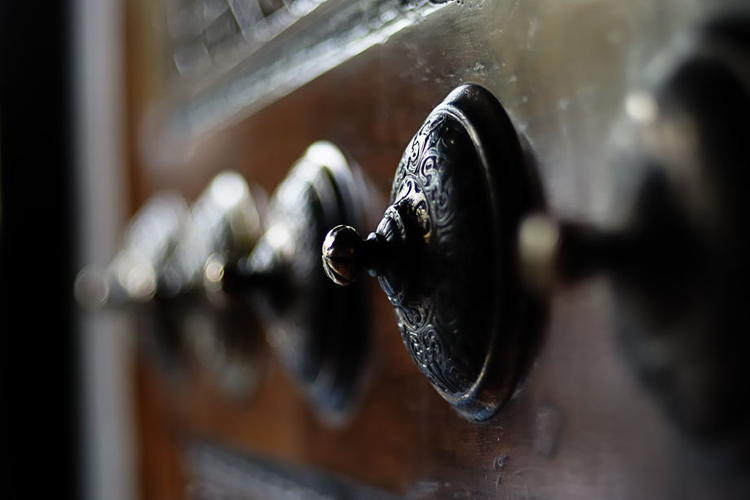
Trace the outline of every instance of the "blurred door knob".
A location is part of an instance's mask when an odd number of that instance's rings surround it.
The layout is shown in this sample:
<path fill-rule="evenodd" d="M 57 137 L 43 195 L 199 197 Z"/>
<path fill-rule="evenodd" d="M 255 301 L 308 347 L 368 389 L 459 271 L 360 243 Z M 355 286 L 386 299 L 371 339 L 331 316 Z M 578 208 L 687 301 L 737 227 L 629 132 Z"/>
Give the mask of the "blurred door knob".
<path fill-rule="evenodd" d="M 216 290 L 218 278 L 214 275 L 224 262 L 247 254 L 253 247 L 261 232 L 260 214 L 246 182 L 236 173 L 226 172 L 217 176 L 189 210 L 184 200 L 177 195 L 169 193 L 157 194 L 135 215 L 124 238 L 122 249 L 104 270 L 90 266 L 81 271 L 76 282 L 76 296 L 81 304 L 92 307 L 126 307 L 136 309 L 147 333 L 145 340 L 153 346 L 160 359 L 170 365 L 184 361 L 186 338 L 191 341 L 194 350 L 215 373 L 232 373 L 231 377 L 219 377 L 230 384 L 234 393 L 247 393 L 251 376 L 239 377 L 238 365 L 251 366 L 244 361 L 253 350 L 256 335 L 248 334 L 248 330 L 258 330 L 245 306 L 240 307 Z"/>
<path fill-rule="evenodd" d="M 250 305 L 259 310 L 265 323 L 270 344 L 274 347 L 283 364 L 301 385 L 323 415 L 334 418 L 342 417 L 351 406 L 363 371 L 365 351 L 368 340 L 368 327 L 365 289 L 358 287 L 350 293 L 344 293 L 328 281 L 319 266 L 319 249 L 328 227 L 338 224 L 358 224 L 364 216 L 365 189 L 363 180 L 357 170 L 335 146 L 326 142 L 319 142 L 310 146 L 272 196 L 265 221 L 265 232 L 254 249 L 238 261 L 227 265 L 221 271 L 223 289 L 231 296 L 246 296 L 251 299 Z"/>
<path fill-rule="evenodd" d="M 260 210 L 252 191 L 242 176 L 235 172 L 223 172 L 216 176 L 191 207 L 190 214 L 185 220 L 174 250 L 164 266 L 163 294 L 175 304 L 176 322 L 186 349 L 196 360 L 202 373 L 206 373 L 224 394 L 235 397 L 245 397 L 252 393 L 258 382 L 262 369 L 261 329 L 253 310 L 221 291 L 221 273 L 227 262 L 233 262 L 253 249 L 262 233 L 262 224 Z"/>
<path fill-rule="evenodd" d="M 610 221 L 595 225 L 556 220 L 548 215 L 537 214 L 526 218 L 521 225 L 519 242 L 522 267 L 528 285 L 538 290 L 551 290 L 556 284 L 574 282 L 596 273 L 604 273 L 612 280 L 616 294 L 617 324 L 625 350 L 643 381 L 654 390 L 674 420 L 700 437 L 723 437 L 746 433 L 750 419 L 750 386 L 737 382 L 746 378 L 750 339 L 745 331 L 750 323 L 750 277 L 747 200 L 750 183 L 747 148 L 750 143 L 750 72 L 750 23 L 746 14 L 710 23 L 672 54 L 675 62 L 649 90 L 633 92 L 625 102 L 625 126 L 617 129 L 616 165 L 620 189 L 614 206 L 619 208 Z"/>
<path fill-rule="evenodd" d="M 124 236 L 122 247 L 109 265 L 103 269 L 92 266 L 88 266 L 79 273 L 75 286 L 76 298 L 81 305 L 92 308 L 107 306 L 119 306 L 149 302 L 155 297 L 161 276 L 161 271 L 171 252 L 179 235 L 184 220 L 187 214 L 187 205 L 181 197 L 172 193 L 163 193 L 154 197 L 134 216 Z"/>

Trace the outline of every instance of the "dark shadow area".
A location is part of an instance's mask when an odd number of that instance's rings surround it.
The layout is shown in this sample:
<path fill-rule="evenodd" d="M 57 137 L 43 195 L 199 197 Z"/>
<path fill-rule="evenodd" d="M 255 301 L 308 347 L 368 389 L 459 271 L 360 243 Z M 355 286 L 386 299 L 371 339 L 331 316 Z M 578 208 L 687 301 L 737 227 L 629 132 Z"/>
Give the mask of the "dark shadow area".
<path fill-rule="evenodd" d="M 74 182 L 71 101 L 71 76 L 69 2 L 30 2 L 10 1 L 0 4 L 0 172 L 2 211 L 0 215 L 2 309 L 0 313 L 0 331 L 2 335 L 2 392 L 0 397 L 2 449 L 4 459 L 2 498 L 80 498 L 78 438 L 77 350 L 74 332 L 71 284 L 75 236 L 73 193 Z"/>

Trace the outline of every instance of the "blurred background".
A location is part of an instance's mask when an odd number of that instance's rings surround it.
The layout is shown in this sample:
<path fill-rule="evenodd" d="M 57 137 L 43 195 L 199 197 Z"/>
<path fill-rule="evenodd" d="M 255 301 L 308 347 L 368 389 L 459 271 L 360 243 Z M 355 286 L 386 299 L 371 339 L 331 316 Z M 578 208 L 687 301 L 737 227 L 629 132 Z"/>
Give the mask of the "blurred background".
<path fill-rule="evenodd" d="M 750 101 L 750 24 L 747 6 L 730 0 L 526 0 L 65 0 L 46 2 L 4 0 L 0 5 L 0 218 L 2 309 L 0 323 L 3 498 L 148 499 L 342 498 L 675 499 L 749 498 L 750 385 L 746 384 L 747 264 L 745 201 Z M 427 269 L 425 282 L 445 282 L 451 300 L 427 305 L 458 316 L 444 345 L 410 329 L 406 307 L 365 275 L 347 289 L 334 286 L 366 269 L 363 256 L 320 266 L 320 250 L 329 229 L 339 224 L 355 226 L 363 236 L 375 230 L 390 200 L 395 169 L 421 150 L 410 142 L 432 109 L 463 84 L 477 84 L 471 102 L 504 118 L 487 130 L 482 119 L 457 136 L 484 143 L 450 165 L 473 183 L 469 170 L 502 149 L 499 175 L 510 188 L 471 184 L 470 195 L 446 192 L 463 223 L 458 263 Z M 361 251 L 359 240 L 325 239 L 329 258 Z M 501 216 L 482 205 L 485 190 L 502 201 Z M 447 379 L 433 374 L 445 351 Z"/>

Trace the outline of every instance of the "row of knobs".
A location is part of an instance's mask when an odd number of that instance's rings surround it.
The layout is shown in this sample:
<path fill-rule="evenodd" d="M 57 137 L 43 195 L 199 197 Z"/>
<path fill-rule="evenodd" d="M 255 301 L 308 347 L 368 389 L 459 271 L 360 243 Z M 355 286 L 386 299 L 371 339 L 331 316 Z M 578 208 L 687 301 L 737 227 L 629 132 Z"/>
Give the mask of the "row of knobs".
<path fill-rule="evenodd" d="M 75 290 L 80 303 L 91 308 L 124 308 L 134 310 L 158 359 L 173 368 L 184 364 L 184 358 L 196 358 L 230 394 L 248 395 L 257 383 L 262 360 L 259 342 L 261 329 L 288 372 L 325 418 L 339 418 L 347 413 L 361 369 L 367 337 L 367 316 L 363 294 L 340 290 L 326 279 L 320 267 L 319 249 L 326 230 L 337 223 L 360 224 L 364 215 L 365 187 L 357 171 L 334 145 L 323 142 L 312 144 L 266 203 L 261 192 L 254 192 L 241 175 L 232 171 L 219 174 L 191 206 L 175 193 L 158 193 L 135 215 L 123 239 L 122 248 L 108 265 L 102 268 L 90 266 L 80 271 Z"/>
<path fill-rule="evenodd" d="M 747 147 L 750 142 L 750 72 L 749 20 L 745 12 L 704 25 L 674 50 L 672 67 L 659 65 L 652 82 L 625 97 L 621 122 L 613 131 L 610 166 L 615 184 L 610 215 L 597 223 L 560 219 L 550 213 L 539 190 L 534 155 L 496 99 L 483 88 L 471 84 L 455 90 L 432 112 L 407 148 L 395 175 L 390 205 L 376 230 L 363 239 L 354 227 L 335 227 L 324 240 L 323 259 L 327 274 L 337 285 L 348 286 L 364 271 L 376 276 L 396 310 L 402 337 L 414 360 L 441 395 L 469 420 L 486 420 L 509 400 L 529 366 L 555 291 L 597 275 L 607 278 L 613 297 L 612 321 L 626 357 L 644 386 L 655 394 L 663 410 L 690 435 L 744 450 L 750 422 L 750 386 L 743 384 L 750 345 L 745 329 L 750 322 L 748 211 L 746 197 L 750 182 Z"/>
<path fill-rule="evenodd" d="M 456 88 L 432 111 L 409 144 L 395 172 L 390 203 L 376 229 L 364 238 L 356 228 L 365 227 L 367 188 L 360 172 L 334 145 L 314 143 L 271 198 L 267 211 L 259 210 L 246 184 L 237 174 L 221 174 L 189 211 L 176 198 L 160 197 L 147 206 L 132 225 L 121 252 L 103 273 L 84 273 L 78 284 L 83 302 L 101 304 L 159 303 L 161 310 L 189 310 L 201 302 L 221 311 L 253 310 L 280 359 L 322 413 L 339 416 L 349 410 L 367 356 L 368 302 L 360 274 L 374 275 L 396 312 L 396 321 L 409 354 L 437 392 L 463 416 L 475 421 L 488 419 L 509 400 L 532 361 L 554 291 L 599 273 L 608 276 L 615 298 L 617 328 L 636 372 L 679 425 L 702 437 L 743 434 L 750 412 L 750 389 L 738 385 L 750 347 L 745 334 L 749 267 L 744 194 L 748 186 L 747 154 L 750 93 L 748 49 L 741 19 L 721 20 L 702 28 L 651 85 L 626 97 L 612 162 L 622 188 L 615 193 L 617 213 L 599 224 L 560 220 L 548 212 L 534 166 L 538 161 L 494 94 L 475 84 Z"/>

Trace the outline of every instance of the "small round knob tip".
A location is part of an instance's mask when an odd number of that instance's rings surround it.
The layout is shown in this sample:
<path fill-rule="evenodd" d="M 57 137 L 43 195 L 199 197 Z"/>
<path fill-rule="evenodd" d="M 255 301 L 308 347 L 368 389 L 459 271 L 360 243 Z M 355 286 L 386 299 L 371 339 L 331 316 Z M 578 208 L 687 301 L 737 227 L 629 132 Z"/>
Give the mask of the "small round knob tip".
<path fill-rule="evenodd" d="M 363 241 L 356 229 L 350 226 L 338 225 L 328 232 L 322 246 L 322 255 L 323 267 L 326 274 L 333 282 L 341 286 L 347 286 L 355 280 L 362 268 L 362 249 Z"/>

